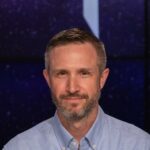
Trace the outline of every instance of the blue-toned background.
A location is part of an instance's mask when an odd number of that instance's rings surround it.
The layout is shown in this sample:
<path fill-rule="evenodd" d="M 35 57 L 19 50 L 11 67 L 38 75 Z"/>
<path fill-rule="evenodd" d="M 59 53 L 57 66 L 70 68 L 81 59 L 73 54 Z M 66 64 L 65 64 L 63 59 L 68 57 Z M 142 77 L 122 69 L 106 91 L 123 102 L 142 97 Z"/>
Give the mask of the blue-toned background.
<path fill-rule="evenodd" d="M 139 0 L 135 1 L 125 0 L 118 0 L 114 1 L 110 0 L 94 0 L 91 5 L 85 8 L 85 4 L 90 0 L 75 1 L 77 0 L 67 0 L 63 1 L 58 0 L 54 1 L 50 0 L 1 0 L 0 3 L 0 148 L 10 139 L 19 133 L 52 116 L 55 111 L 55 107 L 51 101 L 49 90 L 42 75 L 42 70 L 44 66 L 43 54 L 48 40 L 56 33 L 67 28 L 78 27 L 86 29 L 94 33 L 95 28 L 100 37 L 105 43 L 108 56 L 108 67 L 111 69 L 109 78 L 104 89 L 100 103 L 104 110 L 109 114 L 122 120 L 132 123 L 141 128 L 149 132 L 150 132 L 150 101 L 150 71 L 149 32 L 149 26 L 148 1 Z M 90 17 L 91 14 L 98 15 L 97 22 L 94 24 L 89 23 L 85 16 L 84 8 Z M 92 7 L 95 3 L 96 7 Z"/>

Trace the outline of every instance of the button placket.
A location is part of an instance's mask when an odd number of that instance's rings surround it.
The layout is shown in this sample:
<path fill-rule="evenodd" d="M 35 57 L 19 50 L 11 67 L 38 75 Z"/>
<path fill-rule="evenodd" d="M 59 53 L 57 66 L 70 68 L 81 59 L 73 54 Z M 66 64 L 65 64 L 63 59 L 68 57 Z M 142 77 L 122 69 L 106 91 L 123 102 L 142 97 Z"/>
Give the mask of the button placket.
<path fill-rule="evenodd" d="M 78 150 L 79 146 L 78 142 L 74 139 L 71 143 L 71 150 Z"/>

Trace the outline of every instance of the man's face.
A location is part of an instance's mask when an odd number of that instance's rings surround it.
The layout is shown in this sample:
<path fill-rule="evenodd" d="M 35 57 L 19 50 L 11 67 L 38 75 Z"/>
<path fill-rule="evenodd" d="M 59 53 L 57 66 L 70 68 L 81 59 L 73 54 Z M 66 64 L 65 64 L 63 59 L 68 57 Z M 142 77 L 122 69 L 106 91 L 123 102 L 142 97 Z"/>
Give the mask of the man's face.
<path fill-rule="evenodd" d="M 69 44 L 62 46 L 55 47 L 50 53 L 50 71 L 44 70 L 44 75 L 46 79 L 51 90 L 52 97 L 54 102 L 56 105 L 58 113 L 70 120 L 79 120 L 87 116 L 91 112 L 98 107 L 98 100 L 100 96 L 100 91 L 104 84 L 107 77 L 109 71 L 105 70 L 100 76 L 100 74 L 98 66 L 98 60 L 96 52 L 93 46 L 89 43 L 86 43 L 82 44 Z"/>

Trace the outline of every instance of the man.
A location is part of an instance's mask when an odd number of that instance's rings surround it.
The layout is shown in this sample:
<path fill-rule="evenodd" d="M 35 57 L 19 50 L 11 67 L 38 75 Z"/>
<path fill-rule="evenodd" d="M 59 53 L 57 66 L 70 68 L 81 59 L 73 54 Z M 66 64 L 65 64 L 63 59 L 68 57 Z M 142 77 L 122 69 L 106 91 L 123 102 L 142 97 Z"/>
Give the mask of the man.
<path fill-rule="evenodd" d="M 51 91 L 52 98 L 57 108 L 55 115 L 51 118 L 24 132 L 18 135 L 7 143 L 4 147 L 4 150 L 150 150 L 150 136 L 140 129 L 132 125 L 106 115 L 100 107 L 98 102 L 100 97 L 102 88 L 103 88 L 109 73 L 109 69 L 106 66 L 106 55 L 103 43 L 96 38 L 95 36 L 76 28 L 60 32 L 50 40 L 47 46 L 45 54 L 45 68 L 43 72 L 45 78 Z"/>

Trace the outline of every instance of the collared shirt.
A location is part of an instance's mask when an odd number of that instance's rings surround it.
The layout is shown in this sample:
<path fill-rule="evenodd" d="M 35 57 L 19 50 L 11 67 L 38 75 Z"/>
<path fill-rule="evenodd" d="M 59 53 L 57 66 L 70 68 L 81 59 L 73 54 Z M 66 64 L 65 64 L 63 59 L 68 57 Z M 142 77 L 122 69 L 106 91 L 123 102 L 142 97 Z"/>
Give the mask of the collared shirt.
<path fill-rule="evenodd" d="M 55 113 L 55 117 L 54 117 L 52 122 L 53 128 L 59 144 L 62 149 L 69 150 L 76 150 L 80 149 L 87 150 L 95 150 L 96 148 L 96 146 L 99 141 L 97 137 L 99 137 L 101 133 L 100 133 L 102 129 L 101 130 L 103 122 L 103 117 L 100 117 L 104 115 L 104 114 L 103 110 L 99 108 L 98 113 L 96 119 L 94 123 L 86 135 L 81 140 L 79 144 L 74 137 L 64 128 L 59 119 L 57 115 L 57 113 Z"/>
<path fill-rule="evenodd" d="M 7 143 L 4 147 L 3 150 L 150 150 L 150 135 L 138 128 L 133 125 L 130 124 L 119 120 L 105 114 L 101 108 L 99 108 L 99 111 L 96 119 L 94 123 L 85 136 L 81 139 L 80 143 L 78 143 L 74 137 L 64 128 L 59 119 L 56 112 L 55 116 L 45 121 L 26 131 L 18 135 Z"/>

